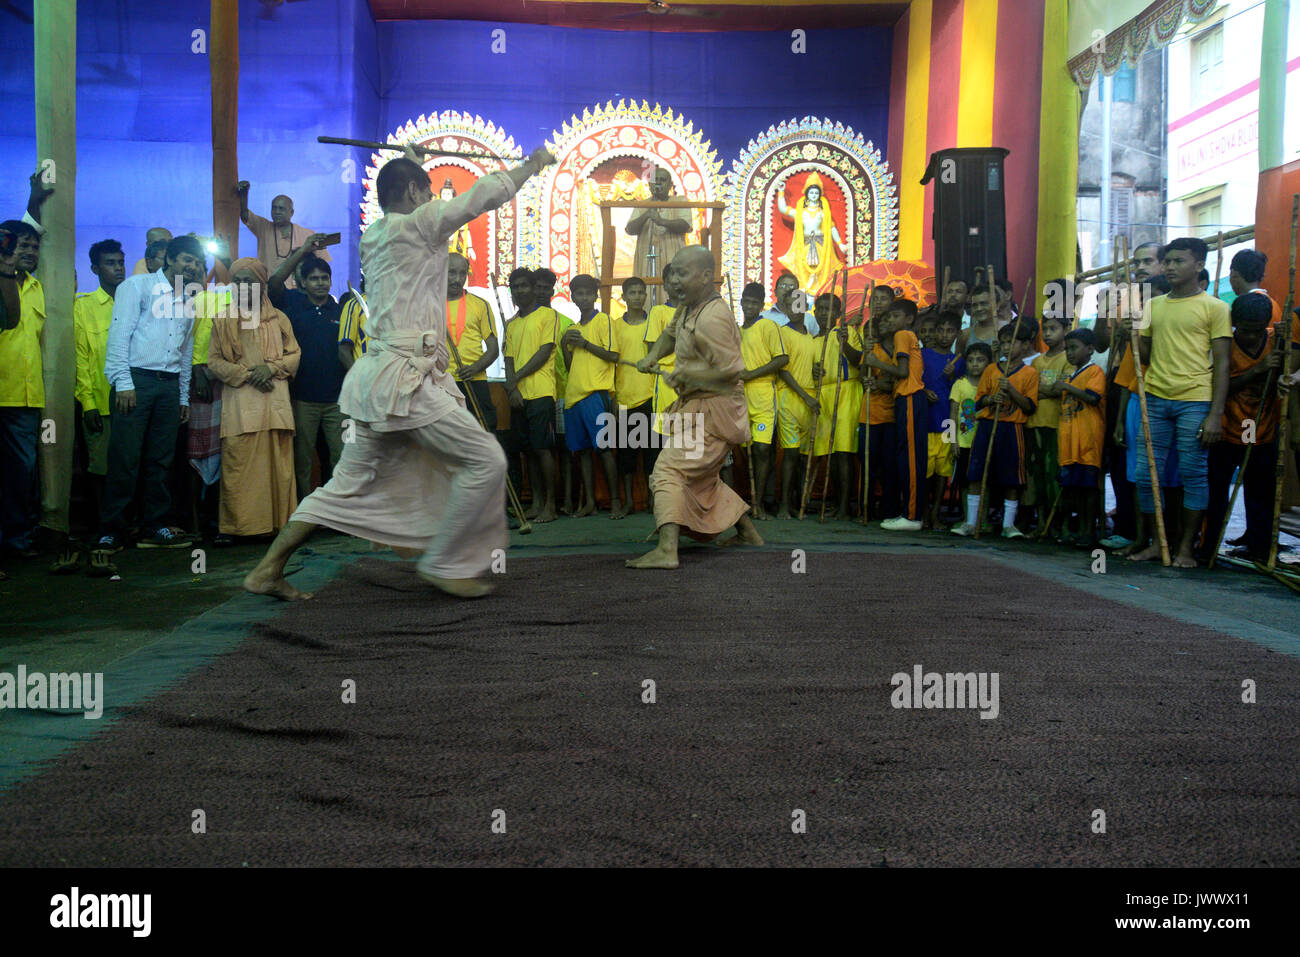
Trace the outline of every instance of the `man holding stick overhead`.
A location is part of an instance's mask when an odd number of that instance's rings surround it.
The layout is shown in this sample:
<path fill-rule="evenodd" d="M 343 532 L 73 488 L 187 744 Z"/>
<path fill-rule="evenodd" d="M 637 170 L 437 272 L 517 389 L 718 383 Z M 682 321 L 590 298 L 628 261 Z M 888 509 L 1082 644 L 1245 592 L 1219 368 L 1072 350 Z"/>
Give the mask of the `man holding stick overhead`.
<path fill-rule="evenodd" d="M 246 590 L 292 601 L 312 597 L 288 584 L 282 575 L 287 560 L 320 524 L 408 552 L 422 551 L 418 573 L 441 591 L 463 598 L 481 597 L 493 589 L 478 578 L 490 569 L 493 550 L 505 547 L 505 458 L 497 441 L 476 423 L 450 373 L 444 298 L 447 289 L 448 241 L 460 226 L 508 201 L 528 178 L 556 160 L 540 147 L 519 167 L 482 177 L 471 189 L 447 202 L 433 201 L 429 178 L 412 151 L 385 164 L 375 183 L 383 217 L 365 232 L 360 248 L 370 310 L 367 351 L 347 374 L 339 404 L 355 429 L 330 482 L 305 499 L 258 565 L 244 580 Z"/>
<path fill-rule="evenodd" d="M 683 248 L 672 261 L 674 279 L 681 292 L 681 310 L 637 367 L 647 373 L 661 357 L 673 351 L 677 362 L 665 380 L 681 397 L 669 410 L 666 440 L 651 477 L 659 544 L 654 550 L 626 565 L 638 569 L 677 569 L 680 533 L 708 542 L 730 526 L 738 532 L 728 543 L 759 545 L 763 542 L 748 514 L 749 506 L 719 478 L 731 446 L 744 444 L 749 436 L 747 404 L 739 376 L 744 369 L 740 332 L 734 316 L 714 287 L 712 253 L 698 245 Z"/>

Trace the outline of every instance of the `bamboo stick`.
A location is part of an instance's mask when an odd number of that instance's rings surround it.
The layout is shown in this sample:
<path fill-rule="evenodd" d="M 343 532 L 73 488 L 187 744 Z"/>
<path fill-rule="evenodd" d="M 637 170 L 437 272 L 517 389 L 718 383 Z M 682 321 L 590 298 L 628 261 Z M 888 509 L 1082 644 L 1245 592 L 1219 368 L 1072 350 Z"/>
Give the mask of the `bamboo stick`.
<path fill-rule="evenodd" d="M 1283 401 L 1280 409 L 1278 429 L 1278 452 L 1270 550 L 1267 567 L 1271 573 L 1276 567 L 1280 536 L 1280 519 L 1286 470 L 1286 461 L 1290 443 L 1288 434 L 1289 420 L 1289 401 Z M 1293 199 L 1287 304 L 1283 313 L 1283 375 L 1290 374 L 1291 340 L 1290 327 L 1295 301 L 1296 269 L 1298 232 L 1300 232 L 1300 194 L 1294 194 Z"/>
<path fill-rule="evenodd" d="M 1157 539 L 1160 548 L 1162 564 L 1166 567 L 1172 565 L 1164 520 L 1162 494 L 1159 483 L 1159 472 L 1150 431 L 1150 421 L 1141 356 L 1139 323 L 1133 322 L 1131 326 L 1130 348 L 1133 356 L 1135 377 L 1137 385 L 1144 444 L 1148 458 L 1152 488 Z M 1131 279 L 1127 238 L 1121 236 L 1121 247 L 1123 254 L 1124 285 L 1126 296 L 1126 310 L 1131 296 Z"/>

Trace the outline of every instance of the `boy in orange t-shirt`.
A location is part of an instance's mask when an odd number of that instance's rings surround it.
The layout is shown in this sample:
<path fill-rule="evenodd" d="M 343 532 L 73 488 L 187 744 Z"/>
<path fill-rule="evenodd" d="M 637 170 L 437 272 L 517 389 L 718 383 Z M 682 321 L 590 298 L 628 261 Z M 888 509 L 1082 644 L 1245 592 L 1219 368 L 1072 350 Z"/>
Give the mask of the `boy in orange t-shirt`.
<path fill-rule="evenodd" d="M 1089 329 L 1079 329 L 1066 334 L 1064 344 L 1066 357 L 1073 370 L 1057 382 L 1061 403 L 1057 435 L 1063 523 L 1067 528 L 1070 514 L 1079 515 L 1078 533 L 1062 538 L 1062 543 L 1094 548 L 1096 522 L 1100 500 L 1100 474 L 1106 426 L 1105 408 L 1106 374 L 1093 360 L 1096 342 L 1095 333 Z"/>
<path fill-rule="evenodd" d="M 916 304 L 906 299 L 897 299 L 892 305 L 884 320 L 880 344 L 889 358 L 882 360 L 874 350 L 863 357 L 863 367 L 895 378 L 894 397 L 895 446 L 886 450 L 887 463 L 883 466 L 894 471 L 901 494 L 901 514 L 886 519 L 880 527 L 890 531 L 921 531 L 926 508 L 926 471 L 928 456 L 929 403 L 924 391 L 921 345 L 912 328 L 918 313 Z"/>

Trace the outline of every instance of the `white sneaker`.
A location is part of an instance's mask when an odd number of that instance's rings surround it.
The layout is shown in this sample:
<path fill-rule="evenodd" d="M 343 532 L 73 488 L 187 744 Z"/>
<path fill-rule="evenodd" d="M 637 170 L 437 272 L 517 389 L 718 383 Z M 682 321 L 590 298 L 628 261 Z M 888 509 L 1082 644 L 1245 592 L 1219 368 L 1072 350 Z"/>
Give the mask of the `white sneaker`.
<path fill-rule="evenodd" d="M 894 518 L 886 520 L 881 523 L 881 529 L 889 531 L 908 531 L 910 532 L 921 531 L 924 524 L 920 521 L 909 520 L 902 516 Z"/>
<path fill-rule="evenodd" d="M 975 527 L 969 523 L 964 522 L 954 526 L 949 530 L 952 534 L 964 537 L 972 537 L 975 531 Z"/>
<path fill-rule="evenodd" d="M 1008 539 L 1017 539 L 1026 538 L 1025 534 L 1013 525 L 1014 526 L 1004 527 L 1002 531 L 1002 537 Z"/>

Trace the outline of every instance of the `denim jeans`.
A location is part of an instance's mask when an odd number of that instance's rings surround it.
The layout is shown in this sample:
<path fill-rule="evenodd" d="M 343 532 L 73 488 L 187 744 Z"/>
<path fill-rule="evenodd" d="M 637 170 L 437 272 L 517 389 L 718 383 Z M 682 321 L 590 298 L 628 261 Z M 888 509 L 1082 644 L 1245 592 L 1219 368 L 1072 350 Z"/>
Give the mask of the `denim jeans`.
<path fill-rule="evenodd" d="M 37 518 L 37 444 L 40 425 L 40 409 L 25 407 L 0 407 L 0 541 L 6 550 L 22 550 L 29 546 Z"/>
<path fill-rule="evenodd" d="M 1184 488 L 1184 508 L 1188 511 L 1203 511 L 1208 505 L 1208 449 L 1201 445 L 1198 433 L 1210 409 L 1210 401 L 1175 401 L 1148 394 L 1147 400 L 1152 446 L 1156 462 L 1166 465 L 1171 447 L 1178 451 L 1178 464 Z M 1138 434 L 1136 479 L 1142 512 L 1149 514 L 1155 512 L 1149 460 L 1145 441 Z M 1162 489 L 1166 475 L 1160 474 Z"/>

